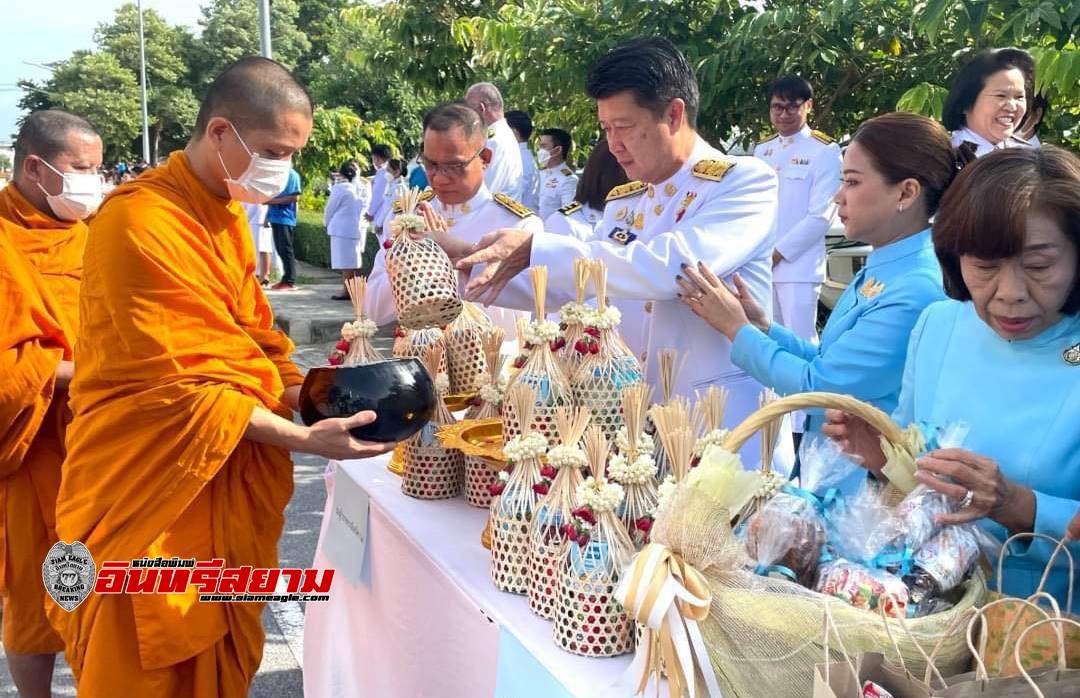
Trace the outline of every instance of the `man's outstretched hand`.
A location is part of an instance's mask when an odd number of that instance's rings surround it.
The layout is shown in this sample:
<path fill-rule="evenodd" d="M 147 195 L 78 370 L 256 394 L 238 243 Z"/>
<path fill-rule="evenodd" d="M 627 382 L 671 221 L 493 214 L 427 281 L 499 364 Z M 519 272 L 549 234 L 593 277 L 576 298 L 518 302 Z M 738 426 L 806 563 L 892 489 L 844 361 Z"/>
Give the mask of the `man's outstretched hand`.
<path fill-rule="evenodd" d="M 518 229 L 500 229 L 484 236 L 474 247 L 472 252 L 457 262 L 457 269 L 467 275 L 471 274 L 473 267 L 480 264 L 487 264 L 485 268 L 468 282 L 465 291 L 466 299 L 488 305 L 494 303 L 503 288 L 519 273 L 529 267 L 531 257 L 532 233 Z"/>

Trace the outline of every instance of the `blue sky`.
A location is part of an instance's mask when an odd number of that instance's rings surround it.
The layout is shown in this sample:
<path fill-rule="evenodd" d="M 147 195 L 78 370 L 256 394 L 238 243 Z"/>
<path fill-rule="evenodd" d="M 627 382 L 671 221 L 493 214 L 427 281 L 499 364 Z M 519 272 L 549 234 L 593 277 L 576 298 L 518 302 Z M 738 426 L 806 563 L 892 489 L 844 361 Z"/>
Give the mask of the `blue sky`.
<path fill-rule="evenodd" d="M 42 80 L 48 78 L 48 71 L 25 63 L 47 63 L 67 58 L 75 49 L 93 49 L 93 32 L 100 23 L 111 20 L 115 12 L 127 0 L 4 0 L 3 18 L 0 22 L 0 142 L 10 142 L 20 111 L 17 104 L 23 92 L 14 86 L 19 78 Z M 143 9 L 152 8 L 172 23 L 196 28 L 201 0 L 143 0 Z"/>

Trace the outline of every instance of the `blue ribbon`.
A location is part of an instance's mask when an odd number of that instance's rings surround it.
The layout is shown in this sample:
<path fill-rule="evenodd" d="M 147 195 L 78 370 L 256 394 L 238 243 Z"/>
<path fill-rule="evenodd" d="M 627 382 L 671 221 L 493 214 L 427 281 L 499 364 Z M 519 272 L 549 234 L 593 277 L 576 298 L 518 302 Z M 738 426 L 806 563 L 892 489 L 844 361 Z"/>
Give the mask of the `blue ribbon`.
<path fill-rule="evenodd" d="M 832 511 L 841 507 L 843 503 L 843 496 L 839 489 L 834 487 L 828 489 L 823 497 L 819 497 L 812 491 L 795 486 L 789 482 L 782 486 L 781 491 L 787 494 L 801 498 L 811 503 L 817 512 L 827 520 Z"/>
<path fill-rule="evenodd" d="M 759 564 L 754 568 L 754 573 L 760 576 L 769 577 L 771 573 L 777 573 L 788 578 L 792 581 L 798 583 L 797 577 L 791 569 L 785 566 L 779 565 L 767 565 Z"/>
<path fill-rule="evenodd" d="M 879 553 L 869 560 L 863 562 L 870 567 L 885 570 L 889 568 L 897 568 L 897 574 L 902 577 L 911 574 L 913 567 L 914 551 L 906 546 L 900 551 L 888 548 L 884 551 Z"/>

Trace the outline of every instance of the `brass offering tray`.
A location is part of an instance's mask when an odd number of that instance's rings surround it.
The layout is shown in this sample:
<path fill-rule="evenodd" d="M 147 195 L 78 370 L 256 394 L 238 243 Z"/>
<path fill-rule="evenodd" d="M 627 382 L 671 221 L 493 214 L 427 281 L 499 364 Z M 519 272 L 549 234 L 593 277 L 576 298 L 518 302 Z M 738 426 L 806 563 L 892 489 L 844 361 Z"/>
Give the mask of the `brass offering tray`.
<path fill-rule="evenodd" d="M 437 435 L 444 447 L 459 450 L 465 454 L 482 459 L 494 468 L 502 468 L 505 463 L 505 459 L 502 449 L 502 425 L 501 418 L 466 420 L 441 428 Z"/>

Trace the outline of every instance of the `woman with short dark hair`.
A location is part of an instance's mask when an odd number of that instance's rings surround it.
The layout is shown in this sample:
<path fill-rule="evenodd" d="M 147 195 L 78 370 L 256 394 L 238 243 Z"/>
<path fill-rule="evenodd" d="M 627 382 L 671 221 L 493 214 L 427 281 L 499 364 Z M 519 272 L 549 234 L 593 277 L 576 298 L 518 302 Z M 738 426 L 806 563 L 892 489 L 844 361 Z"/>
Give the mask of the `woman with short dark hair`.
<path fill-rule="evenodd" d="M 957 511 L 942 518 L 947 524 L 974 521 L 1001 542 L 1012 533 L 1033 532 L 1062 537 L 1080 498 L 1080 270 L 1080 159 L 1058 147 L 1046 146 L 1040 149 L 1009 149 L 992 153 L 964 170 L 946 194 L 932 228 L 935 250 L 943 268 L 948 300 L 928 306 L 912 332 L 899 402 L 893 416 L 901 425 L 916 424 L 929 432 L 962 421 L 969 429 L 963 448 L 935 449 L 919 460 L 918 481 L 955 499 Z M 1002 581 L 1006 594 L 1026 597 L 1034 591 L 1054 546 L 1042 540 L 1020 546 L 1007 561 Z M 884 460 L 875 432 L 859 419 L 830 411 L 825 431 L 879 476 Z M 1069 576 L 1066 565 L 1059 559 L 1046 589 L 1064 603 Z"/>
<path fill-rule="evenodd" d="M 1028 98 L 1032 91 L 1035 67 L 1034 60 L 1028 52 L 1017 48 L 1001 48 L 982 51 L 964 65 L 954 79 L 943 109 L 943 125 L 953 133 L 953 146 L 964 146 L 974 155 L 980 157 L 1000 148 L 1028 145 L 1014 135 L 1021 125 L 1028 107 Z"/>
<path fill-rule="evenodd" d="M 706 272 L 687 268 L 681 298 L 692 311 L 733 342 L 732 361 L 760 382 L 783 395 L 813 391 L 826 391 L 853 395 L 888 412 L 897 406 L 909 335 L 923 309 L 944 297 L 941 271 L 934 254 L 929 222 L 956 173 L 956 155 L 946 131 L 934 119 L 897 111 L 861 123 L 843 157 L 842 185 L 835 198 L 846 237 L 874 246 L 868 260 L 838 300 L 817 344 L 808 341 L 770 319 L 768 312 L 750 294 L 736 274 L 734 293 Z M 822 414 L 818 410 L 809 414 L 801 451 L 821 439 Z M 852 492 L 865 477 L 859 470 L 841 488 Z"/>

